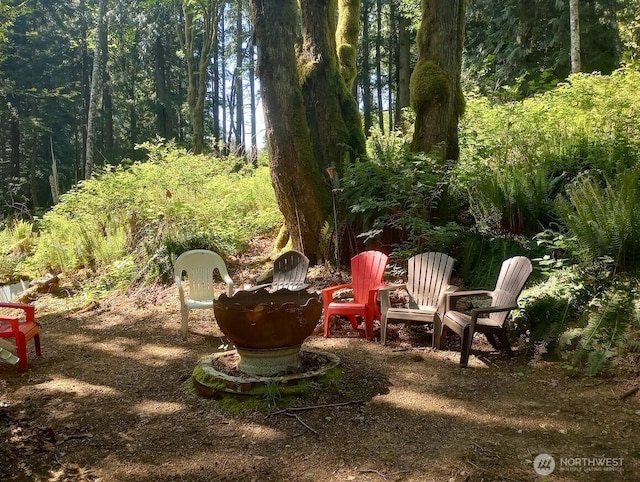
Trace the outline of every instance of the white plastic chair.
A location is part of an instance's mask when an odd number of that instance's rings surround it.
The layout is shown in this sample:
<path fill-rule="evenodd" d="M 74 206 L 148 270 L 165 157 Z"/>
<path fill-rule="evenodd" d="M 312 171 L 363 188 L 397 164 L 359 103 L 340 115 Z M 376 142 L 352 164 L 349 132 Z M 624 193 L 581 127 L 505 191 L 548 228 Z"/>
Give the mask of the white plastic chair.
<path fill-rule="evenodd" d="M 190 309 L 213 309 L 213 304 L 215 297 L 213 280 L 216 269 L 227 286 L 227 296 L 233 296 L 233 281 L 229 275 L 223 259 L 216 253 L 210 250 L 198 249 L 184 252 L 176 259 L 174 270 L 175 282 L 177 286 L 181 307 L 181 337 L 186 340 L 188 332 L 188 318 Z M 185 284 L 182 277 L 186 274 L 188 281 L 188 290 L 185 290 Z"/>

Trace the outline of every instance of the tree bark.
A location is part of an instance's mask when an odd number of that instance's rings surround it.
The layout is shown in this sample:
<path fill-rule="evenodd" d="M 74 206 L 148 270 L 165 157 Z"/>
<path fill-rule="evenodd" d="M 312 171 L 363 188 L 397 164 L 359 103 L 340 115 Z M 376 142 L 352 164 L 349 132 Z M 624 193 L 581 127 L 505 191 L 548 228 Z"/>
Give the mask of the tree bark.
<path fill-rule="evenodd" d="M 333 165 L 342 173 L 341 167 L 345 161 L 353 160 L 365 154 L 365 139 L 357 106 L 339 71 L 335 39 L 336 33 L 336 3 L 332 0 L 301 0 L 302 32 L 303 41 L 300 65 L 301 82 L 306 106 L 307 124 L 312 127 L 311 138 L 315 156 L 321 171 Z"/>
<path fill-rule="evenodd" d="M 580 44 L 580 35 L 579 12 L 579 0 L 569 0 L 570 24 L 570 43 L 571 73 L 577 73 L 581 71 Z"/>
<path fill-rule="evenodd" d="M 283 215 L 292 240 L 293 247 L 305 253 L 313 263 L 318 259 L 321 229 L 331 209 L 330 190 L 314 157 L 297 67 L 296 53 L 294 48 L 297 12 L 297 0 L 252 0 L 255 38 L 258 49 L 257 69 L 261 84 L 272 181 L 280 209 Z"/>
<path fill-rule="evenodd" d="M 360 34 L 360 0 L 339 0 L 339 19 L 336 36 L 337 51 L 341 74 L 349 91 L 351 91 L 354 81 L 357 75 L 356 59 L 358 38 Z"/>
<path fill-rule="evenodd" d="M 404 123 L 403 111 L 401 110 L 410 106 L 410 87 L 411 65 L 411 47 L 410 20 L 401 12 L 397 15 L 398 25 L 398 84 L 396 98 L 396 120 L 395 124 L 396 128 L 402 128 Z"/>
<path fill-rule="evenodd" d="M 422 151 L 432 155 L 442 161 L 449 159 L 457 160 L 459 156 L 459 148 L 457 132 L 459 119 L 464 112 L 464 99 L 460 85 L 461 63 L 464 34 L 465 0 L 422 0 L 422 16 L 418 36 L 419 59 L 411 78 L 411 103 L 416 113 L 415 130 L 411 149 L 416 152 Z"/>
<path fill-rule="evenodd" d="M 101 71 L 101 39 L 105 27 L 105 17 L 107 0 L 100 0 L 98 13 L 97 24 L 96 39 L 94 53 L 91 84 L 87 125 L 86 161 L 85 162 L 85 179 L 91 179 L 94 168 L 94 145 L 95 141 L 98 98 L 100 94 L 100 87 L 101 81 L 100 77 Z"/>
<path fill-rule="evenodd" d="M 235 79 L 236 101 L 236 119 L 235 138 L 236 150 L 241 149 L 238 153 L 244 150 L 244 123 L 243 80 L 243 61 L 244 57 L 243 40 L 243 25 L 242 21 L 243 7 L 243 0 L 236 0 L 236 62 Z"/>
<path fill-rule="evenodd" d="M 182 0 L 182 27 L 178 29 L 178 39 L 186 60 L 188 80 L 187 93 L 187 101 L 192 129 L 193 154 L 201 154 L 204 149 L 204 114 L 207 80 L 207 73 L 213 48 L 217 40 L 218 23 L 225 2 L 218 0 L 209 0 L 197 4 L 188 0 Z"/>
<path fill-rule="evenodd" d="M 364 132 L 368 135 L 373 125 L 372 114 L 372 99 L 370 77 L 370 35 L 369 28 L 370 24 L 369 19 L 370 0 L 363 0 L 361 12 L 362 14 L 362 56 L 361 78 L 362 97 L 364 124 Z"/>

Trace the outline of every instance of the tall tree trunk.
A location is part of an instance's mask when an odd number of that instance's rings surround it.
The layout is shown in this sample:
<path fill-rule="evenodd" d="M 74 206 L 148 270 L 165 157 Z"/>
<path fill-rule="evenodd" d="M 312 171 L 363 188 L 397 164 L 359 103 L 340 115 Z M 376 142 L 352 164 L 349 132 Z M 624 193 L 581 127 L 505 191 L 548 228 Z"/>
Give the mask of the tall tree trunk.
<path fill-rule="evenodd" d="M 102 136 L 105 156 L 110 160 L 113 154 L 114 142 L 113 107 L 113 100 L 111 90 L 109 74 L 107 68 L 107 60 L 109 55 L 108 46 L 107 29 L 103 28 L 101 32 L 101 49 L 100 64 L 102 84 L 102 107 L 104 128 Z"/>
<path fill-rule="evenodd" d="M 402 128 L 404 125 L 403 109 L 410 106 L 410 87 L 411 65 L 411 44 L 410 21 L 402 12 L 397 16 L 398 24 L 398 69 L 397 71 L 398 85 L 396 97 L 396 120 L 395 124 L 397 128 Z"/>
<path fill-rule="evenodd" d="M 580 34 L 579 11 L 579 0 L 569 0 L 570 24 L 570 41 L 571 73 L 577 73 L 581 71 L 580 44 Z"/>
<path fill-rule="evenodd" d="M 242 20 L 243 10 L 243 0 L 236 0 L 236 63 L 235 75 L 236 97 L 236 118 L 235 139 L 236 149 L 241 149 L 244 145 L 244 113 L 243 90 L 243 59 L 244 55 L 243 42 L 243 24 Z"/>
<path fill-rule="evenodd" d="M 156 97 L 156 129 L 159 136 L 163 138 L 170 138 L 170 129 L 169 118 L 170 120 L 169 107 L 170 103 L 169 99 L 166 74 L 167 72 L 165 49 L 162 41 L 162 37 L 158 35 L 155 40 L 154 47 L 154 70 Z"/>
<path fill-rule="evenodd" d="M 339 0 L 339 20 L 336 35 L 337 52 L 338 56 L 341 74 L 345 82 L 347 89 L 351 90 L 357 74 L 356 58 L 357 52 L 357 44 L 360 33 L 360 0 Z"/>
<path fill-rule="evenodd" d="M 186 60 L 188 80 L 187 95 L 187 102 L 192 129 L 193 152 L 198 155 L 204 151 L 204 115 L 207 80 L 207 73 L 213 48 L 217 40 L 218 24 L 225 2 L 221 0 L 211 0 L 195 3 L 188 0 L 182 0 L 182 28 L 178 28 L 178 38 Z"/>
<path fill-rule="evenodd" d="M 10 144 L 11 148 L 10 159 L 10 176 L 17 180 L 20 176 L 21 153 L 20 152 L 21 142 L 20 123 L 19 119 L 16 115 L 12 115 L 10 122 Z"/>
<path fill-rule="evenodd" d="M 313 127 L 311 135 L 315 158 L 322 170 L 334 165 L 340 173 L 344 161 L 353 160 L 365 154 L 365 139 L 357 106 L 339 71 L 335 40 L 336 30 L 336 5 L 335 1 L 317 0 L 301 0 L 302 30 L 303 42 L 300 65 L 303 93 L 306 104 L 307 124 Z"/>
<path fill-rule="evenodd" d="M 418 37 L 419 59 L 411 77 L 411 103 L 416 113 L 416 118 L 412 149 L 434 155 L 442 161 L 449 159 L 457 160 L 459 156 L 459 149 L 457 132 L 459 119 L 464 110 L 464 99 L 460 84 L 461 64 L 464 33 L 465 9 L 465 0 L 422 0 L 422 15 Z"/>
<path fill-rule="evenodd" d="M 362 60 L 361 76 L 363 113 L 364 121 L 364 132 L 368 135 L 373 125 L 372 114 L 372 98 L 370 76 L 370 30 L 369 13 L 372 0 L 363 0 L 362 7 Z"/>
<path fill-rule="evenodd" d="M 396 12 L 395 3 L 393 0 L 389 2 L 389 30 L 390 32 L 388 36 L 388 69 L 387 76 L 388 104 L 387 109 L 388 115 L 388 119 L 387 119 L 389 132 L 392 132 L 394 128 L 394 88 L 397 83 L 394 74 L 394 68 L 397 64 L 396 59 L 397 31 Z"/>
<path fill-rule="evenodd" d="M 313 263 L 318 259 L 321 229 L 330 212 L 331 206 L 330 190 L 314 157 L 301 88 L 294 45 L 296 28 L 297 10 L 297 0 L 252 0 L 256 44 L 258 48 L 258 73 L 261 83 L 272 181 L 280 209 L 284 217 L 294 248 L 303 251 Z"/>
<path fill-rule="evenodd" d="M 250 108 L 251 116 L 250 120 L 251 138 L 251 161 L 254 166 L 257 167 L 258 154 L 257 141 L 257 121 L 256 117 L 257 113 L 256 100 L 255 77 L 255 51 L 253 42 L 251 41 L 249 55 L 249 76 L 250 98 Z"/>
<path fill-rule="evenodd" d="M 382 34 L 382 0 L 376 0 L 376 42 L 375 47 L 376 69 L 376 86 L 377 98 L 378 124 L 381 132 L 384 132 L 384 112 L 382 86 L 382 58 L 381 54 Z"/>
<path fill-rule="evenodd" d="M 93 63 L 91 85 L 91 89 L 87 125 L 87 139 L 85 169 L 85 179 L 91 179 L 94 168 L 94 146 L 96 131 L 96 126 L 98 98 L 100 94 L 101 54 L 101 38 L 106 27 L 105 23 L 106 5 L 108 0 L 99 0 L 99 6 Z"/>

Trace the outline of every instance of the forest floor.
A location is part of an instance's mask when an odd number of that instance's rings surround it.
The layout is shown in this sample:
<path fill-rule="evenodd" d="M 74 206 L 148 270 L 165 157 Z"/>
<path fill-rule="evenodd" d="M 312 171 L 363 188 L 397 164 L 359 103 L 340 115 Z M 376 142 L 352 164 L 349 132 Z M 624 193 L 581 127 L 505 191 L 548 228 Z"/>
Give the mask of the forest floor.
<path fill-rule="evenodd" d="M 640 404 L 638 368 L 601 378 L 573 377 L 558 363 L 517 354 L 508 359 L 477 338 L 468 368 L 460 369 L 458 350 L 431 350 L 428 330 L 394 325 L 388 346 L 348 336 L 322 337 L 320 328 L 304 345 L 339 355 L 344 378 L 297 402 L 308 410 L 282 412 L 276 406 L 230 413 L 217 401 L 197 395 L 190 378 L 199 358 L 215 353 L 225 341 L 209 311 L 191 311 L 189 338 L 183 342 L 179 335 L 180 312 L 175 286 L 121 295 L 77 309 L 64 309 L 64 300 L 47 297 L 37 300 L 44 356 L 36 357 L 31 342 L 29 371 L 22 373 L 9 364 L 0 364 L 0 481 L 529 481 L 544 480 L 533 468 L 537 455 L 551 454 L 556 468 L 546 480 L 632 481 L 640 474 Z M 248 284 L 269 261 L 262 249 L 229 263 L 232 278 Z M 317 289 L 341 282 L 347 274 L 311 273 L 311 280 Z"/>

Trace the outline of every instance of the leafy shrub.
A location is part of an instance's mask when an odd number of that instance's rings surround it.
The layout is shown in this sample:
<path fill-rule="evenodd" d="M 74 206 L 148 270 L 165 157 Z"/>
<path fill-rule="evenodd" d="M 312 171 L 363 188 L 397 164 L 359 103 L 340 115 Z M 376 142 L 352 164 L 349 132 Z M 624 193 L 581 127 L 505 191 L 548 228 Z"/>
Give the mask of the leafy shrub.
<path fill-rule="evenodd" d="M 346 167 L 342 183 L 344 190 L 341 197 L 348 208 L 351 223 L 359 227 L 363 241 L 374 240 L 390 245 L 402 242 L 407 242 L 415 246 L 417 250 L 423 250 L 434 245 L 437 232 L 431 223 L 432 212 L 437 207 L 443 184 L 444 168 L 428 157 L 410 152 L 408 139 L 398 132 L 383 134 L 375 129 L 367 143 L 367 147 L 369 159 L 351 164 Z"/>
<path fill-rule="evenodd" d="M 640 210 L 640 186 L 639 181 L 640 167 L 618 174 L 612 183 L 607 178 L 601 179 L 593 174 L 579 176 L 566 190 L 567 197 L 558 198 L 557 209 L 566 225 L 584 249 L 585 261 L 590 262 L 603 258 L 612 258 L 618 270 L 640 269 L 640 218 L 637 214 Z"/>
<path fill-rule="evenodd" d="M 516 232 L 527 232 L 549 226 L 557 214 L 549 203 L 555 194 L 585 170 L 597 170 L 611 178 L 637 164 L 640 157 L 640 70 L 626 67 L 609 76 L 576 74 L 552 91 L 519 102 L 492 104 L 488 99 L 468 96 L 465 116 L 462 120 L 460 137 L 461 157 L 450 178 L 451 192 L 468 202 L 480 223 L 492 229 L 496 226 Z"/>
<path fill-rule="evenodd" d="M 237 254 L 252 236 L 271 230 L 281 222 L 281 215 L 276 204 L 267 166 L 246 167 L 241 159 L 189 155 L 172 144 L 144 144 L 150 161 L 106 170 L 96 178 L 79 184 L 75 189 L 63 195 L 60 203 L 44 215 L 40 223 L 40 234 L 34 256 L 29 259 L 29 269 L 35 273 L 49 271 L 57 273 L 86 268 L 105 276 L 110 272 L 120 285 L 126 275 L 138 280 L 167 279 L 172 270 L 172 260 L 185 249 L 200 248 L 214 249 L 224 256 Z M 131 268 L 131 259 L 135 260 L 136 269 Z"/>

